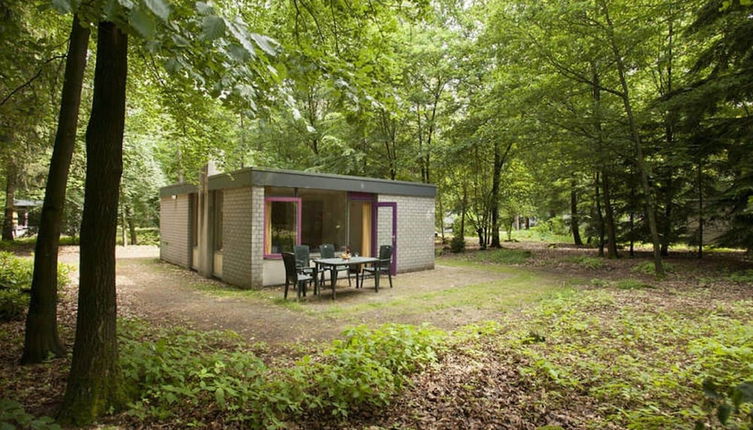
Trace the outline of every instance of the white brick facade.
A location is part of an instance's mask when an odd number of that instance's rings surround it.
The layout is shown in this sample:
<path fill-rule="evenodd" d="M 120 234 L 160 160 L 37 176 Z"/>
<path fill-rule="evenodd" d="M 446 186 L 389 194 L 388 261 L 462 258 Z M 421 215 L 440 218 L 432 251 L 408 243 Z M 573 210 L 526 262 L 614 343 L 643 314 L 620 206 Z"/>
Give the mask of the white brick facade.
<path fill-rule="evenodd" d="M 391 195 L 378 195 L 378 202 L 397 202 L 397 241 L 396 246 L 397 272 L 405 272 L 433 269 L 435 256 L 434 249 L 434 236 L 435 202 L 434 198 Z M 391 225 L 383 224 L 379 218 L 379 229 L 387 228 L 391 229 Z M 383 235 L 384 231 L 379 231 L 379 236 Z"/>
<path fill-rule="evenodd" d="M 223 221 L 222 225 L 223 243 L 222 279 L 229 283 L 247 288 L 251 286 L 252 280 L 252 226 L 250 221 L 252 206 L 252 194 L 250 188 L 224 189 L 223 204 Z"/>
<path fill-rule="evenodd" d="M 173 197 L 169 196 L 160 198 L 160 236 L 161 240 L 160 253 L 160 258 L 165 261 L 185 267 L 189 267 L 191 263 L 190 230 L 189 215 L 190 199 L 188 194 L 182 194 Z"/>

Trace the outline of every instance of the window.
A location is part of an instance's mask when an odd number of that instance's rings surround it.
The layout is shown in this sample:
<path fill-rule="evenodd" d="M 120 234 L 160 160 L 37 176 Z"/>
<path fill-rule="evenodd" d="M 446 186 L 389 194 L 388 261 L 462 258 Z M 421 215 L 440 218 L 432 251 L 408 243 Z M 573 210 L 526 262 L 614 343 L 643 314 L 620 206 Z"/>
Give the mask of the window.
<path fill-rule="evenodd" d="M 291 197 L 270 197 L 265 199 L 265 243 L 264 252 L 265 256 L 277 256 L 283 252 L 293 252 L 293 246 L 301 242 L 300 241 L 301 202 L 299 198 Z"/>
<path fill-rule="evenodd" d="M 350 201 L 347 192 L 342 191 L 265 187 L 266 197 L 265 202 L 264 231 L 264 256 L 269 257 L 279 257 L 280 252 L 293 252 L 293 246 L 297 244 L 307 245 L 312 252 L 317 252 L 321 244 L 333 244 L 336 250 L 346 246 L 365 255 L 370 255 L 371 241 L 371 201 Z"/>
<path fill-rule="evenodd" d="M 347 193 L 335 191 L 311 190 L 299 190 L 298 196 L 302 199 L 302 206 L 301 244 L 308 245 L 312 251 L 317 251 L 321 244 L 330 243 L 337 249 L 348 245 L 348 207 Z"/>

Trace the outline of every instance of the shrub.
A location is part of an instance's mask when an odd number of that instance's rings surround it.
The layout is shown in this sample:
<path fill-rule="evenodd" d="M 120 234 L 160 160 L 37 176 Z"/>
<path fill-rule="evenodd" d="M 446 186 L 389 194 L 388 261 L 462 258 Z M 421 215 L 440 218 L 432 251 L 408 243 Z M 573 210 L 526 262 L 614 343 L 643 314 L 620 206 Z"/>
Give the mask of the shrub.
<path fill-rule="evenodd" d="M 28 292 L 31 286 L 33 271 L 33 260 L 25 258 L 20 258 L 8 252 L 0 252 L 0 321 L 7 321 L 19 319 L 28 307 L 29 299 Z M 59 287 L 65 287 L 69 282 L 69 274 L 70 270 L 69 266 L 62 264 L 58 266 L 58 283 Z"/>
<path fill-rule="evenodd" d="M 454 236 L 451 241 L 450 244 L 450 248 L 451 252 L 456 253 L 460 253 L 465 251 L 465 242 L 463 237 L 459 236 Z"/>
<path fill-rule="evenodd" d="M 136 230 L 138 242 L 139 245 L 145 245 L 160 246 L 160 236 L 158 228 L 137 228 Z"/>
<path fill-rule="evenodd" d="M 600 269 L 606 266 L 604 259 L 595 257 L 583 256 L 573 256 L 566 260 L 576 264 L 581 267 L 586 269 L 593 270 Z"/>
<path fill-rule="evenodd" d="M 654 261 L 645 261 L 640 263 L 639 263 L 632 267 L 631 271 L 635 273 L 640 273 L 646 275 L 656 275 Z M 670 273 L 675 272 L 674 266 L 669 263 L 664 262 L 663 265 L 665 272 Z"/>
<path fill-rule="evenodd" d="M 144 340 L 144 327 L 138 323 L 124 322 L 126 326 L 121 331 L 121 368 L 135 400 L 131 405 L 131 413 L 142 420 L 149 418 L 164 420 L 190 410 L 201 411 L 201 416 L 230 422 L 237 421 L 251 427 L 282 428 L 286 421 L 313 412 L 346 416 L 353 409 L 363 405 L 384 405 L 401 388 L 409 374 L 436 360 L 443 338 L 443 332 L 427 327 L 391 324 L 372 329 L 361 326 L 345 331 L 345 340 L 337 340 L 319 357 L 306 356 L 289 368 L 277 369 L 268 367 L 227 333 L 203 333 L 186 330 L 163 330 L 156 336 L 158 340 Z"/>
<path fill-rule="evenodd" d="M 601 288 L 610 286 L 612 284 L 608 281 L 603 279 L 595 278 L 591 279 L 590 283 L 592 286 L 599 287 Z"/>
<path fill-rule="evenodd" d="M 55 423 L 53 419 L 49 417 L 43 417 L 37 418 L 26 412 L 22 406 L 18 402 L 7 399 L 0 399 L 0 429 L 14 429 L 19 428 L 37 430 L 58 430 L 62 428 Z"/>
<path fill-rule="evenodd" d="M 29 303 L 29 295 L 19 290 L 12 289 L 8 290 L 0 290 L 0 322 L 7 322 L 22 319 L 24 312 L 28 307 Z"/>

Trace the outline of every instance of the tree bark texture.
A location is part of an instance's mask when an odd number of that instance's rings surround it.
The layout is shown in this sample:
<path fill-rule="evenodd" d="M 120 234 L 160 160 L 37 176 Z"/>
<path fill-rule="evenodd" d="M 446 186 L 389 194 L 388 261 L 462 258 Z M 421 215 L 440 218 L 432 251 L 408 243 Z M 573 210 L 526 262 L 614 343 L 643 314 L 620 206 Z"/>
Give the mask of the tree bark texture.
<path fill-rule="evenodd" d="M 574 178 L 571 182 L 570 202 L 571 216 L 571 229 L 573 236 L 574 244 L 578 246 L 582 246 L 583 244 L 580 234 L 579 225 L 580 222 L 579 219 L 577 203 L 577 195 Z"/>
<path fill-rule="evenodd" d="M 101 22 L 98 27 L 97 61 L 95 70 L 93 103 L 86 136 L 87 164 L 84 207 L 81 232 L 80 263 L 80 280 L 76 334 L 70 373 L 60 416 L 61 422 L 82 425 L 90 423 L 98 416 L 113 408 L 120 408 L 124 403 L 118 359 L 116 330 L 115 250 L 118 210 L 119 188 L 122 171 L 122 148 L 125 114 L 125 99 L 127 68 L 127 36 L 113 22 Z"/>
<path fill-rule="evenodd" d="M 38 234 L 35 246 L 34 265 L 29 311 L 27 315 L 24 348 L 21 362 L 25 364 L 38 363 L 46 359 L 50 355 L 61 356 L 64 351 L 57 332 L 57 286 L 58 247 L 65 200 L 67 179 L 72 156 L 75 146 L 83 77 L 86 66 L 86 59 L 90 30 L 80 25 L 78 18 L 74 16 L 66 62 L 57 130 L 48 175 Z"/>
<path fill-rule="evenodd" d="M 613 207 L 611 201 L 611 185 L 609 181 L 608 173 L 604 171 L 602 174 L 602 182 L 604 206 L 605 220 L 607 239 L 607 258 L 617 258 L 619 257 L 617 249 L 616 238 L 616 231 Z"/>
<path fill-rule="evenodd" d="M 601 206 L 600 183 L 600 174 L 597 172 L 594 183 L 595 195 L 595 207 L 598 223 L 598 232 L 599 236 L 598 249 L 598 255 L 603 258 L 604 254 L 604 250 L 605 224 Z"/>
<path fill-rule="evenodd" d="M 17 187 L 17 168 L 15 164 L 12 160 L 9 160 L 6 166 L 6 178 L 5 201 L 4 216 L 2 230 L 2 241 L 10 241 L 14 240 L 13 218 L 15 194 Z"/>

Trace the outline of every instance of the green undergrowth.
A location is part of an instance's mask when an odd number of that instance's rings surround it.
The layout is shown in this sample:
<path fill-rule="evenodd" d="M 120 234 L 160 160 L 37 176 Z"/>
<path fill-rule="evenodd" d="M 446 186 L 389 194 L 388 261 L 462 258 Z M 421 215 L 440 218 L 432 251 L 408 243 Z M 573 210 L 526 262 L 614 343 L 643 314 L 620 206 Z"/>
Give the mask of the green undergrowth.
<path fill-rule="evenodd" d="M 649 428 L 692 428 L 697 425 L 719 427 L 718 399 L 711 399 L 704 392 L 704 384 L 730 390 L 753 379 L 753 301 L 747 300 L 694 309 L 666 306 L 652 300 L 649 292 L 639 291 L 611 292 L 598 289 L 549 299 L 528 311 L 529 320 L 499 337 L 512 353 L 522 355 L 529 364 L 520 371 L 526 378 L 535 378 L 549 390 L 560 392 L 565 399 L 569 391 L 593 397 L 607 420 L 623 427 L 638 429 Z M 730 410 L 729 424 L 735 428 L 745 428 L 752 405 L 746 402 L 736 411 Z"/>
<path fill-rule="evenodd" d="M 288 422 L 314 416 L 329 416 L 333 419 L 342 418 L 362 407 L 385 405 L 403 387 L 409 376 L 436 361 L 445 336 L 445 332 L 426 326 L 388 324 L 373 328 L 358 326 L 345 331 L 343 339 L 334 341 L 319 354 L 305 356 L 286 366 L 268 366 L 251 351 L 234 334 L 171 329 L 151 333 L 143 324 L 130 321 L 121 329 L 121 361 L 124 374 L 133 398 L 128 414 L 141 422 L 162 422 L 184 426 L 204 426 L 210 420 L 228 425 L 235 423 L 245 427 L 285 428 Z"/>
<path fill-rule="evenodd" d="M 15 320 L 22 318 L 29 304 L 29 294 L 31 287 L 33 272 L 33 260 L 28 258 L 22 258 L 8 252 L 0 252 L 0 322 Z M 70 267 L 63 264 L 59 264 L 58 269 L 58 287 L 62 288 L 69 284 Z"/>

